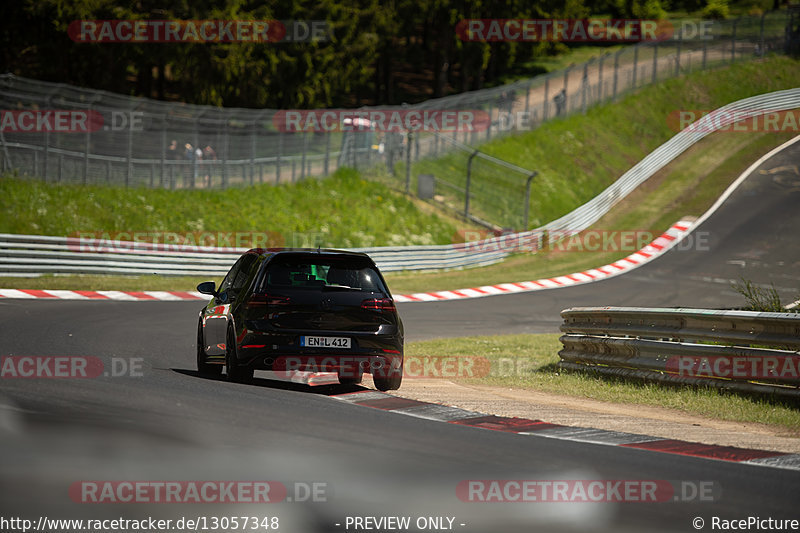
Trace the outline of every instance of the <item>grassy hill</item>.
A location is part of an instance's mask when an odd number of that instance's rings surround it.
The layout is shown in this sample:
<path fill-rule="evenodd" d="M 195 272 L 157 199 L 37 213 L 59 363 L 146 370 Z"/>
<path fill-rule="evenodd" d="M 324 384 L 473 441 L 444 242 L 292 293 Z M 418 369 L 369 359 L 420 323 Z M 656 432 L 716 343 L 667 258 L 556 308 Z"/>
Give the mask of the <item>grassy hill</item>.
<path fill-rule="evenodd" d="M 757 61 L 743 62 L 719 69 L 693 73 L 643 88 L 614 102 L 589 109 L 585 115 L 579 114 L 549 122 L 530 132 L 495 140 L 476 147 L 490 155 L 538 172 L 531 191 L 529 228 L 537 227 L 569 212 L 597 195 L 643 157 L 677 133 L 668 122 L 668 116 L 680 110 L 712 110 L 734 101 L 759 94 L 796 87 L 800 78 L 800 61 L 781 56 Z M 464 186 L 466 154 L 455 153 L 437 159 L 423 160 L 413 164 L 412 175 L 432 174 L 458 185 Z M 491 180 L 497 180 L 497 188 L 505 187 L 503 172 L 483 173 L 478 170 L 472 177 L 474 187 L 483 180 L 485 189 L 491 189 Z M 474 211 L 489 220 L 503 220 L 505 205 L 494 205 L 495 212 L 480 212 L 480 200 L 475 200 Z"/>

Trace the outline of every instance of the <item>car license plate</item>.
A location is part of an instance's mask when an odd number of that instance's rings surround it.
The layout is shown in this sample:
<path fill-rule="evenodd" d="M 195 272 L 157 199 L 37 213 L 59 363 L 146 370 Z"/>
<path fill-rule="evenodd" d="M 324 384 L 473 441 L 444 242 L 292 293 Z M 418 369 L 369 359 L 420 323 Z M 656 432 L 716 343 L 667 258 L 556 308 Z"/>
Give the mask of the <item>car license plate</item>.
<path fill-rule="evenodd" d="M 335 348 L 342 348 L 347 349 L 351 347 L 351 339 L 346 337 L 331 337 L 309 336 L 301 336 L 301 346 L 306 347 Z"/>

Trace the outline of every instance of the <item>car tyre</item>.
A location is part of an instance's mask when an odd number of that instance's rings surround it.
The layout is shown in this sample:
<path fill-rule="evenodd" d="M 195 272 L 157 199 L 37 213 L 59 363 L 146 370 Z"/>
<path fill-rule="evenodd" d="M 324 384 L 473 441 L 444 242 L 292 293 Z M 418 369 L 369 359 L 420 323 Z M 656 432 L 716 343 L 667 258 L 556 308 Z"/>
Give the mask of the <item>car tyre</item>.
<path fill-rule="evenodd" d="M 254 372 L 253 367 L 242 366 L 238 364 L 238 359 L 236 356 L 237 345 L 233 331 L 229 329 L 226 344 L 226 374 L 229 381 L 240 383 L 246 383 L 252 380 Z"/>
<path fill-rule="evenodd" d="M 202 332 L 202 320 L 198 321 L 197 342 L 197 367 L 198 373 L 204 376 L 215 377 L 221 375 L 223 365 L 217 364 L 209 364 L 206 359 L 206 355 Z"/>
<path fill-rule="evenodd" d="M 391 375 L 384 377 L 373 376 L 373 381 L 376 388 L 380 391 L 396 390 L 400 388 L 403 375 L 402 368 L 391 372 Z"/>

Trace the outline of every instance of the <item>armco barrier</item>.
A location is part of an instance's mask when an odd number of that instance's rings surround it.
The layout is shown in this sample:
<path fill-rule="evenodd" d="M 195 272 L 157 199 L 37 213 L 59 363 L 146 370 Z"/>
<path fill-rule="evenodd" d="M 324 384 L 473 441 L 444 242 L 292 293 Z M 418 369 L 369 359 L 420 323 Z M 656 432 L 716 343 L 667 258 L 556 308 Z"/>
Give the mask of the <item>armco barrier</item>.
<path fill-rule="evenodd" d="M 95 240 L 66 237 L 0 234 L 0 275 L 76 274 L 171 275 L 221 276 L 225 274 L 236 260 L 248 248 L 217 248 L 194 246 L 168 246 L 145 243 Z M 481 266 L 497 263 L 508 254 L 498 247 L 487 246 L 477 251 L 453 245 L 355 249 L 368 253 L 383 271 L 420 270 Z"/>
<path fill-rule="evenodd" d="M 71 250 L 67 237 L 53 237 L 0 234 L 0 273 L 18 275 L 33 275 L 45 273 L 93 273 L 132 274 L 153 273 L 167 275 L 218 275 L 227 271 L 227 267 L 233 263 L 232 253 L 241 253 L 241 248 L 223 252 L 198 248 L 172 253 L 141 252 L 141 247 L 133 247 L 129 253 L 114 253 L 114 249 L 128 243 L 110 243 L 112 250 L 100 254 Z M 729 118 L 698 128 L 688 127 L 652 152 L 596 197 L 564 216 L 537 229 L 517 234 L 514 239 L 520 243 L 538 239 L 546 232 L 550 232 L 550 242 L 578 233 L 588 228 L 637 187 L 697 142 L 716 129 L 729 126 L 731 117 L 738 112 L 738 118 L 800 107 L 800 87 L 751 97 L 719 108 L 713 113 Z M 386 271 L 460 268 L 488 265 L 502 260 L 508 253 L 502 246 L 492 246 L 492 239 L 477 246 L 463 247 L 447 245 L 363 248 L 359 250 L 371 255 L 381 269 Z"/>
<path fill-rule="evenodd" d="M 561 327 L 563 349 L 559 352 L 562 368 L 589 371 L 654 381 L 711 386 L 719 388 L 800 398 L 800 323 L 800 314 L 741 311 L 719 311 L 699 309 L 680 309 L 595 307 L 591 308 L 573 308 L 562 311 L 563 323 Z"/>

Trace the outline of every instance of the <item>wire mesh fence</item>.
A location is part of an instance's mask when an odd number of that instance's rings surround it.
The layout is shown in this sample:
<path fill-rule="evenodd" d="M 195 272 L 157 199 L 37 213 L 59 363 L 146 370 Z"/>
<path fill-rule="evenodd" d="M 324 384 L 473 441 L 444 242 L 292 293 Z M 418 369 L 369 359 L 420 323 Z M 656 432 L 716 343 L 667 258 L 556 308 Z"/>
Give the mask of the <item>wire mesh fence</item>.
<path fill-rule="evenodd" d="M 0 76 L 0 108 L 4 115 L 0 131 L 0 169 L 51 182 L 176 189 L 222 188 L 260 183 L 289 183 L 313 176 L 327 176 L 343 166 L 363 168 L 379 165 L 389 171 L 382 174 L 398 188 L 410 191 L 417 186 L 417 177 L 409 174 L 410 163 L 455 154 L 451 171 L 436 177 L 443 204 L 499 227 L 524 227 L 527 202 L 523 201 L 530 169 L 513 170 L 481 155 L 469 159 L 473 147 L 497 137 L 534 129 L 547 120 L 580 112 L 640 87 L 683 74 L 785 50 L 790 13 L 782 11 L 734 20 L 679 26 L 673 39 L 636 44 L 555 72 L 506 85 L 429 100 L 416 105 L 346 110 L 316 110 L 314 124 L 297 119 L 290 129 L 287 110 L 218 108 L 157 101 L 26 79 L 7 74 Z M 468 113 L 471 123 L 448 125 L 441 117 L 442 112 Z M 375 115 L 400 117 L 400 127 L 382 127 Z M 427 114 L 440 116 L 429 125 L 422 119 L 409 123 L 408 116 Z M 334 117 L 324 128 L 318 125 L 328 112 Z M 465 161 L 471 161 L 469 179 Z"/>

